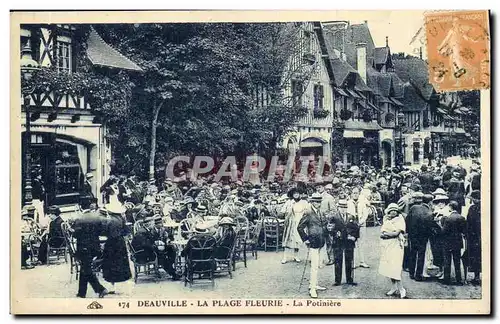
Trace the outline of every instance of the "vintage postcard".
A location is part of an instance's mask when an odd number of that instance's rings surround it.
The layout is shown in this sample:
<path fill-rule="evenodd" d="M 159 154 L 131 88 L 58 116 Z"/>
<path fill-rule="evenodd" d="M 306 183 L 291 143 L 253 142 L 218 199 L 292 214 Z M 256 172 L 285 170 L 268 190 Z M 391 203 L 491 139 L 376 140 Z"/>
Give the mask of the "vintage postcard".
<path fill-rule="evenodd" d="M 488 11 L 245 11 L 11 12 L 11 310 L 12 314 L 387 314 L 487 314 L 491 313 L 490 160 L 490 32 Z"/>

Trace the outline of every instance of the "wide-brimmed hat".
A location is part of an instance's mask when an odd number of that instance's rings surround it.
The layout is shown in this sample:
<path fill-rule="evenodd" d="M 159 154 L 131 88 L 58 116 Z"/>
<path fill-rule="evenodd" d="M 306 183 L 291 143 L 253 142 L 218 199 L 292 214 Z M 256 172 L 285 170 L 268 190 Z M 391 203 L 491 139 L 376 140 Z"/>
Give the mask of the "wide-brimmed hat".
<path fill-rule="evenodd" d="M 440 195 L 447 195 L 446 191 L 444 189 L 440 188 L 436 189 L 432 194 L 435 196 Z"/>
<path fill-rule="evenodd" d="M 416 193 L 415 191 L 412 195 L 413 200 L 414 199 L 423 200 L 424 196 L 424 194 L 422 192 L 418 191 Z"/>
<path fill-rule="evenodd" d="M 433 200 L 433 202 L 448 201 L 449 199 L 450 198 L 446 195 L 444 195 L 438 194 L 437 196 L 436 194 Z"/>
<path fill-rule="evenodd" d="M 322 201 L 322 197 L 321 194 L 317 193 L 314 193 L 309 200 L 312 202 L 320 202 Z"/>
<path fill-rule="evenodd" d="M 392 204 L 389 204 L 387 208 L 385 210 L 385 214 L 387 214 L 391 212 L 392 211 L 397 211 L 399 213 L 401 212 L 399 207 L 398 204 L 394 203 L 390 203 Z"/>
<path fill-rule="evenodd" d="M 218 224 L 221 225 L 228 225 L 235 226 L 234 220 L 230 217 L 223 217 L 219 222 Z"/>

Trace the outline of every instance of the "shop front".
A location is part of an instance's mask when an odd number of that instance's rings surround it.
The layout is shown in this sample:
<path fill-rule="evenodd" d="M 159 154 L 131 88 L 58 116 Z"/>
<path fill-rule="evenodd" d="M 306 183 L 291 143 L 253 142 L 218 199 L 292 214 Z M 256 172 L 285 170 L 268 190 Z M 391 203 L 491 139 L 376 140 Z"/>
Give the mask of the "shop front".
<path fill-rule="evenodd" d="M 85 120 L 81 123 L 87 126 L 77 125 L 64 125 L 64 120 L 59 120 L 59 124 L 50 125 L 46 122 L 41 121 L 31 125 L 31 131 L 28 139 L 26 133 L 22 132 L 22 178 L 24 182 L 26 178 L 26 166 L 27 150 L 30 150 L 31 179 L 39 178 L 35 181 L 44 186 L 44 191 L 41 198 L 45 208 L 50 205 L 71 206 L 72 208 L 80 202 L 80 197 L 85 194 L 84 189 L 87 174 L 91 174 L 90 185 L 93 196 L 97 198 L 100 204 L 102 200 L 99 193 L 99 188 L 109 175 L 109 166 L 107 162 L 111 152 L 105 143 L 102 126 Z M 24 183 L 22 197 L 25 198 Z"/>

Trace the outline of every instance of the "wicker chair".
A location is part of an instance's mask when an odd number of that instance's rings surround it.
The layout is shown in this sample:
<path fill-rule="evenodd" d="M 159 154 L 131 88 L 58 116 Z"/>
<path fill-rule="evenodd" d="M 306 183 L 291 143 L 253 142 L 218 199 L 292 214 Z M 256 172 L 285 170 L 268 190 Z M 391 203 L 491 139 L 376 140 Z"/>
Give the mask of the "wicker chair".
<path fill-rule="evenodd" d="M 204 234 L 199 234 L 190 238 L 186 245 L 185 278 L 185 287 L 189 281 L 191 287 L 194 282 L 194 275 L 198 275 L 198 279 L 202 279 L 202 276 L 208 276 L 213 288 L 215 284 L 214 277 L 214 272 L 216 263 L 213 254 L 217 242 L 213 236 Z"/>
<path fill-rule="evenodd" d="M 161 275 L 159 271 L 159 267 L 157 254 L 154 251 L 154 260 L 146 261 L 148 262 L 143 262 L 139 261 L 138 255 L 144 250 L 135 250 L 129 240 L 126 240 L 128 248 L 129 248 L 131 261 L 133 262 L 134 268 L 134 280 L 136 284 L 140 273 L 150 276 L 152 273 L 155 275 L 155 280 L 157 283 L 157 278 L 161 278 Z"/>

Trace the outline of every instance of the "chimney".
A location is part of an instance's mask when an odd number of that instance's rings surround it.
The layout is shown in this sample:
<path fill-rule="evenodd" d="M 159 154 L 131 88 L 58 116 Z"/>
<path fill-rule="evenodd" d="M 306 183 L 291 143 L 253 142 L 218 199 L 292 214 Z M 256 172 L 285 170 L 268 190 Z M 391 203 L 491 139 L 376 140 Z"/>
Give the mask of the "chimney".
<path fill-rule="evenodd" d="M 357 70 L 359 74 L 365 83 L 366 83 L 367 75 L 367 70 L 366 72 L 367 66 L 367 44 L 365 43 L 359 43 L 356 45 L 357 57 Z"/>
<path fill-rule="evenodd" d="M 388 36 L 386 36 L 386 47 L 389 47 L 388 42 Z"/>

